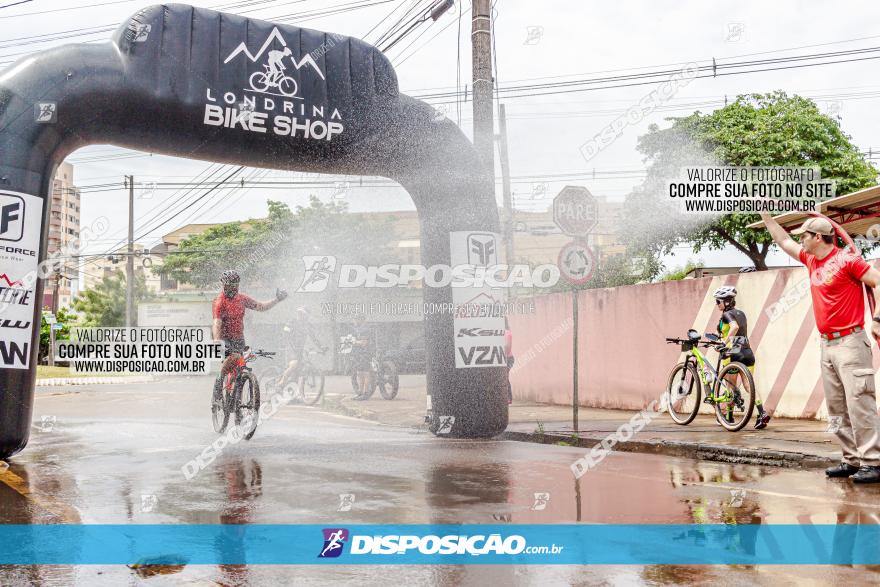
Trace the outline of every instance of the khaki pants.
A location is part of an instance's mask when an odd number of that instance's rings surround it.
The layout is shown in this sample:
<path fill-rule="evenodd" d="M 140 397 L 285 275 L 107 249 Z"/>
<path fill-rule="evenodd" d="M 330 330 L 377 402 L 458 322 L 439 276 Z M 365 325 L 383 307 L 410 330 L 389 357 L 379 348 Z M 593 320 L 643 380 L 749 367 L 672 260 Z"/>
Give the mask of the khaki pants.
<path fill-rule="evenodd" d="M 821 355 L 822 375 L 830 428 L 834 430 L 841 444 L 844 462 L 857 466 L 880 466 L 880 422 L 876 400 L 871 346 L 864 330 L 838 339 L 822 340 Z"/>

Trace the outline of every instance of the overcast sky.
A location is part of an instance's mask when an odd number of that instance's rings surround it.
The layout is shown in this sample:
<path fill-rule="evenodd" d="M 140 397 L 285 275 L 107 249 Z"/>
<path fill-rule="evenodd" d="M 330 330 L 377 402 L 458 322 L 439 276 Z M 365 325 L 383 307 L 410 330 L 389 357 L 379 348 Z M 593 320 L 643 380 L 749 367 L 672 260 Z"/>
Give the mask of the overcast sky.
<path fill-rule="evenodd" d="M 880 1 L 821 2 L 748 0 L 731 3 L 688 1 L 613 2 L 498 0 L 495 6 L 497 80 L 500 86 L 581 78 L 602 72 L 643 67 L 651 69 L 713 59 L 726 64 L 741 56 L 748 60 L 880 46 Z M 840 114 L 843 129 L 863 151 L 880 150 L 880 117 L 876 116 L 880 89 L 880 59 L 695 80 L 678 90 L 665 107 L 628 127 L 612 145 L 587 162 L 578 148 L 653 89 L 654 85 L 507 99 L 510 160 L 516 200 L 522 208 L 541 210 L 566 182 L 587 185 L 594 194 L 620 199 L 637 183 L 644 164 L 634 146 L 651 122 L 663 125 L 665 117 L 712 110 L 738 94 L 780 89 L 814 98 L 822 109 Z M 130 1 L 82 0 L 74 11 L 70 2 L 36 0 L 0 10 L 0 63 L 65 42 L 93 41 L 109 38 L 108 32 L 37 44 L 24 44 L 16 39 L 119 23 L 148 2 Z M 460 50 L 460 83 L 470 85 L 470 2 L 464 0 L 459 39 L 458 4 L 425 31 L 412 46 L 406 47 L 421 29 L 390 51 L 402 91 L 418 95 L 428 88 L 455 89 L 457 46 Z M 82 186 L 105 183 L 131 173 L 139 181 L 184 181 L 200 173 L 208 163 L 156 156 L 145 156 L 97 161 L 102 157 L 127 153 L 115 147 L 95 146 L 78 151 L 68 159 L 75 164 L 76 183 Z M 266 198 L 281 199 L 293 206 L 306 202 L 309 192 L 328 200 L 333 189 L 234 191 L 227 200 L 190 218 L 184 215 L 149 236 L 147 245 L 182 222 L 226 221 L 264 215 Z M 411 0 L 401 0 L 294 23 L 305 27 L 362 37 L 399 4 L 409 4 Z M 109 236 L 124 237 L 127 214 L 125 191 L 83 194 L 82 225 L 104 214 L 112 221 Z M 227 11 L 265 19 L 350 4 L 352 0 L 269 1 Z M 400 189 L 373 190 L 351 187 L 347 198 L 353 211 L 412 209 L 408 196 Z M 166 205 L 175 192 L 165 190 L 136 201 L 136 217 Z M 677 261 L 700 258 L 709 263 L 739 263 L 744 257 L 726 253 L 693 255 L 684 251 Z M 597 179 L 548 180 L 538 176 L 592 172 L 595 168 Z M 461 128 L 471 135 L 471 102 L 462 105 Z M 88 248 L 93 253 L 118 241 L 108 239 Z M 389 26 L 390 19 L 366 38 L 372 40 Z M 446 112 L 452 120 L 459 118 L 454 103 Z M 219 0 L 192 4 L 215 7 L 222 4 Z M 272 172 L 270 177 L 292 177 L 288 172 Z M 547 194 L 544 198 L 531 197 L 534 192 Z M 0 7 L 16 0 L 0 0 Z"/>

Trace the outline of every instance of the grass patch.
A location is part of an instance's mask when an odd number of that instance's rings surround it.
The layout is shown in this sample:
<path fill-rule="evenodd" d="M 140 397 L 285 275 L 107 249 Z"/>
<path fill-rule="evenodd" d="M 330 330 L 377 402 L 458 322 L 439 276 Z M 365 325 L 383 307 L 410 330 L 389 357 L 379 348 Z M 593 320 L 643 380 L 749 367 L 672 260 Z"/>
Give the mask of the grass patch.
<path fill-rule="evenodd" d="M 121 376 L 126 374 L 120 373 L 75 373 L 71 371 L 70 367 L 41 365 L 37 365 L 37 379 L 48 378 L 68 378 L 91 377 Z"/>

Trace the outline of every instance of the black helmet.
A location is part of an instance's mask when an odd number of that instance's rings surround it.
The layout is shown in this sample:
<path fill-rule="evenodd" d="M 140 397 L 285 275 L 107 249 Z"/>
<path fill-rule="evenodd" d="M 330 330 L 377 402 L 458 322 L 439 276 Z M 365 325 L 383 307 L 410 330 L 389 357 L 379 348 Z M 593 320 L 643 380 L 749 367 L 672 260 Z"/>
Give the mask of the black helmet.
<path fill-rule="evenodd" d="M 223 285 L 227 285 L 238 284 L 240 281 L 240 276 L 237 271 L 233 270 L 227 270 L 222 273 L 220 277 L 220 281 Z"/>

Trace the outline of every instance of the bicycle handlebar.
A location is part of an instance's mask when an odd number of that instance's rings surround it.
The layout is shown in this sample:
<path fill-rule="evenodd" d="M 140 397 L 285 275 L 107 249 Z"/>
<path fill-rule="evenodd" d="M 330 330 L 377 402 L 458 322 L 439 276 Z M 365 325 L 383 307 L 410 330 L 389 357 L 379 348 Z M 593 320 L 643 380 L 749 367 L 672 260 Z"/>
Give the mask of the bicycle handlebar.
<path fill-rule="evenodd" d="M 726 344 L 722 341 L 718 341 L 704 340 L 702 339 L 695 341 L 688 339 L 668 338 L 664 338 L 668 344 L 673 344 L 692 343 L 706 347 L 724 346 Z"/>

